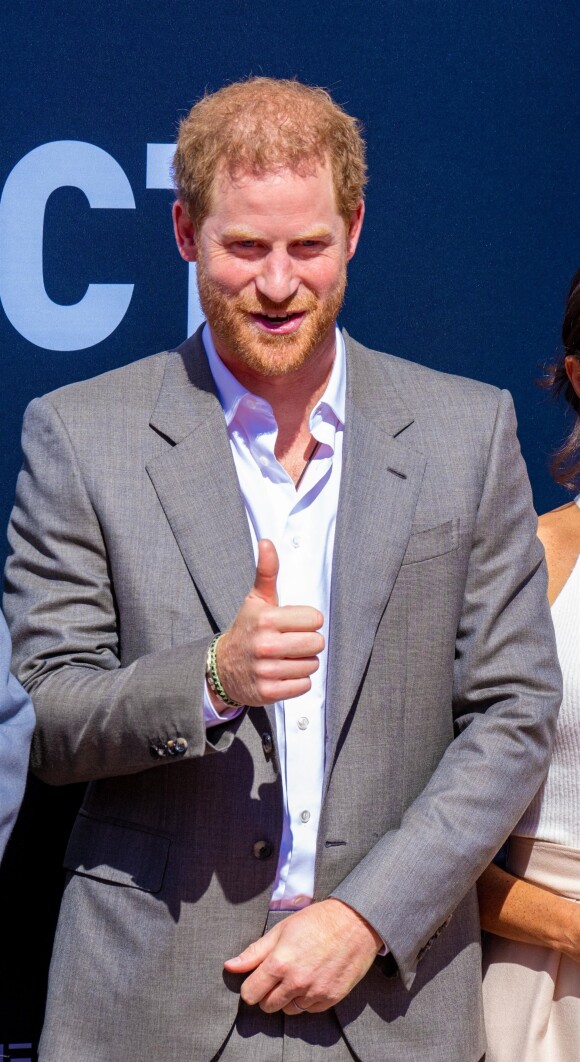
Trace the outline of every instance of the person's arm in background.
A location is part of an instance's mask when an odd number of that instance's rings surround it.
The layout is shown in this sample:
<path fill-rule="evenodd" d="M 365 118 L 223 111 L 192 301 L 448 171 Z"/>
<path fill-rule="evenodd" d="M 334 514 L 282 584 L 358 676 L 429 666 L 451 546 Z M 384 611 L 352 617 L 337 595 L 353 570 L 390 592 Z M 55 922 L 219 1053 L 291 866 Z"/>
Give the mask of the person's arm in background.
<path fill-rule="evenodd" d="M 478 895 L 482 929 L 513 940 L 540 945 L 560 951 L 580 962 L 580 904 L 551 892 L 535 884 L 519 879 L 492 863 L 478 881 Z"/>
<path fill-rule="evenodd" d="M 27 694 L 10 672 L 11 642 L 3 615 L 0 612 L 0 855 L 1 859 L 17 816 L 24 792 L 32 733 L 34 728 L 34 714 L 32 704 Z"/>
<path fill-rule="evenodd" d="M 492 863 L 478 881 L 478 895 L 482 928 L 499 936 L 527 943 L 540 945 L 561 951 L 580 962 L 580 905 L 564 897 L 559 896 L 540 886 L 520 879 Z M 580 515 L 576 505 L 569 504 L 539 518 L 538 535 L 545 549 L 549 577 L 548 598 L 552 605 L 569 577 L 580 552 Z"/>

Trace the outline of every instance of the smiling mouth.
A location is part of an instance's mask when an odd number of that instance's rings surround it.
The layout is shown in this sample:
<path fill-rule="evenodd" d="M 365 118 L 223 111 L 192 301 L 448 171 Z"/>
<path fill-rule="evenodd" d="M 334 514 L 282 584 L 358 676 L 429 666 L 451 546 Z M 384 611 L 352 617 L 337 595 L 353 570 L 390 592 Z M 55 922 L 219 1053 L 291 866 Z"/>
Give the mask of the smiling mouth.
<path fill-rule="evenodd" d="M 286 334 L 295 331 L 300 325 L 306 314 L 306 311 L 299 311 L 282 314 L 273 314 L 251 313 L 250 316 L 260 329 L 265 331 Z"/>

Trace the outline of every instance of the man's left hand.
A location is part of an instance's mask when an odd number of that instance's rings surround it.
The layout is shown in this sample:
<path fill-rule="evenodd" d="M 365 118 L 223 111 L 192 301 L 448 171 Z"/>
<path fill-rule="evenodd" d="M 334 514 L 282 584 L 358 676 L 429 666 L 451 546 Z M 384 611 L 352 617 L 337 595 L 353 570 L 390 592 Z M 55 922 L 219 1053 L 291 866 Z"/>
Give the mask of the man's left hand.
<path fill-rule="evenodd" d="M 248 1005 L 258 1004 L 267 1014 L 282 1010 L 289 1015 L 296 1016 L 300 1011 L 323 1012 L 342 1000 L 365 974 L 383 945 L 383 941 L 372 927 L 354 910 L 339 900 L 331 898 L 292 914 L 243 951 L 240 955 L 225 962 L 225 967 L 231 974 L 252 972 L 242 985 L 241 997 Z"/>

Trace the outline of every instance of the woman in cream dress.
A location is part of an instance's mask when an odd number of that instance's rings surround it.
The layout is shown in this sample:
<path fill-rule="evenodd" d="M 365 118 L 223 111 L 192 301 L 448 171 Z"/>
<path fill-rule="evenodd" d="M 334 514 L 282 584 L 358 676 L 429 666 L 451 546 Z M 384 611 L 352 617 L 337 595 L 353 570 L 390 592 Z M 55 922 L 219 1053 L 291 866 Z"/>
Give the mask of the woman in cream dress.
<path fill-rule="evenodd" d="M 478 882 L 482 927 L 489 932 L 484 937 L 484 1003 L 488 1045 L 486 1062 L 580 1062 L 580 494 L 574 500 L 540 518 L 538 534 L 545 547 L 549 576 L 549 594 L 564 682 L 564 693 L 551 766 L 546 781 L 509 839 L 506 871 L 492 864 Z M 564 351 L 551 376 L 552 389 L 565 395 L 575 414 L 573 430 L 554 460 L 553 471 L 558 481 L 573 489 L 580 485 L 580 270 L 572 280 L 563 327 Z"/>

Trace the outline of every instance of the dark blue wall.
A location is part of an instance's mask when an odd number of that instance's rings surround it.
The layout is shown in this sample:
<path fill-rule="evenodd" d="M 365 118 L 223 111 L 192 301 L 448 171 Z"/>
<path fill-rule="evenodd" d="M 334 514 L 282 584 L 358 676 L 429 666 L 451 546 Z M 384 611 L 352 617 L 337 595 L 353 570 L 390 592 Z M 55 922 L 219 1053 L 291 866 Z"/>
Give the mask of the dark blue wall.
<path fill-rule="evenodd" d="M 360 341 L 450 371 L 471 375 L 512 389 L 519 417 L 521 438 L 540 512 L 564 501 L 564 494 L 549 481 L 546 458 L 564 433 L 564 417 L 533 384 L 544 360 L 558 352 L 560 323 L 568 280 L 580 264 L 578 34 L 577 5 L 568 1 L 504 0 L 369 0 L 363 5 L 305 0 L 279 6 L 263 0 L 149 0 L 145 5 L 112 0 L 29 3 L 19 0 L 5 7 L 0 42 L 5 104 L 0 117 L 0 192 L 20 159 L 50 141 L 76 140 L 95 145 L 117 160 L 131 187 L 135 209 L 91 209 L 83 192 L 67 186 L 51 194 L 46 207 L 43 256 L 47 295 L 56 303 L 78 303 L 90 282 L 135 285 L 127 314 L 107 339 L 83 350 L 47 350 L 31 342 L 0 312 L 2 390 L 0 520 L 0 561 L 19 461 L 19 430 L 24 407 L 32 396 L 180 342 L 187 330 L 187 271 L 174 249 L 170 227 L 171 192 L 146 188 L 146 144 L 173 141 L 177 120 L 203 91 L 252 73 L 296 77 L 328 87 L 338 101 L 363 121 L 368 136 L 370 175 L 366 229 L 351 271 L 343 322 Z M 21 903 L 19 931 L 4 952 L 6 961 L 0 1040 L 9 1059 L 32 1057 L 34 1049 L 9 1047 L 9 1043 L 35 1041 L 58 876 L 56 871 L 72 798 L 38 796 L 38 789 L 8 855 L 3 906 Z M 10 224 L 22 227 L 23 254 L 31 241 L 30 208 L 24 200 Z M 48 871 L 38 872 L 41 834 L 51 838 Z M 11 265 L 4 260 L 0 297 Z M 38 828 L 38 803 L 46 817 Z M 28 990 L 32 967 L 37 981 Z"/>

